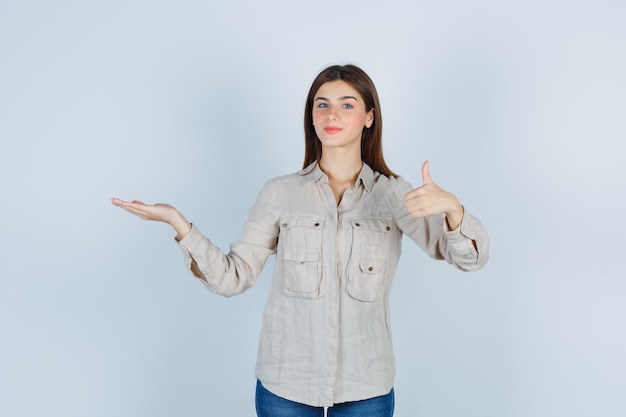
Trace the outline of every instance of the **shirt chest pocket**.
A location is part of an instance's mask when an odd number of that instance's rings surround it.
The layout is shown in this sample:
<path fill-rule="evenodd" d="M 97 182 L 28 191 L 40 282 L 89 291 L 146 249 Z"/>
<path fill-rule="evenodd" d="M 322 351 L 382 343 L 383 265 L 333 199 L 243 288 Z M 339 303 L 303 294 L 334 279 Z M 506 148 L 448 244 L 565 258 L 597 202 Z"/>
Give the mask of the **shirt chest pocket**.
<path fill-rule="evenodd" d="M 351 254 L 348 271 L 347 291 L 352 298 L 361 301 L 370 302 L 378 300 L 384 293 L 387 284 L 386 270 L 393 224 L 391 218 L 356 218 L 351 220 L 353 236 Z"/>
<path fill-rule="evenodd" d="M 310 215 L 292 215 L 281 218 L 279 241 L 282 252 L 282 274 L 285 290 L 288 296 L 307 298 L 318 298 L 322 296 L 322 259 L 321 255 L 323 226 L 323 218 Z"/>

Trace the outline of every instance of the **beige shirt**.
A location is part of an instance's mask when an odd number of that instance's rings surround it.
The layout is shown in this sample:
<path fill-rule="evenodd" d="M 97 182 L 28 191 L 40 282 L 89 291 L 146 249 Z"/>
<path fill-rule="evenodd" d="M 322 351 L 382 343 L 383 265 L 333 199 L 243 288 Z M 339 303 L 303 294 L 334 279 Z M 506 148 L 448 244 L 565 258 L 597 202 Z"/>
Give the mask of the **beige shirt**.
<path fill-rule="evenodd" d="M 488 235 L 478 220 L 466 211 L 460 227 L 448 232 L 444 215 L 416 219 L 409 214 L 404 204 L 404 196 L 413 187 L 402 179 L 390 178 L 375 172 L 365 163 L 355 186 L 347 189 L 338 207 L 325 174 L 315 165 L 299 172 L 267 181 L 250 212 L 239 241 L 231 245 L 229 254 L 225 254 L 194 227 L 180 242 L 188 266 L 210 291 L 226 296 L 239 294 L 253 285 L 269 256 L 275 253 L 277 257 L 270 292 L 264 312 L 256 369 L 256 376 L 268 390 L 284 398 L 314 406 L 325 406 L 387 394 L 393 386 L 395 367 L 390 328 L 388 295 L 401 251 L 401 236 L 406 234 L 431 257 L 445 260 L 462 270 L 471 271 L 480 269 L 488 260 Z"/>

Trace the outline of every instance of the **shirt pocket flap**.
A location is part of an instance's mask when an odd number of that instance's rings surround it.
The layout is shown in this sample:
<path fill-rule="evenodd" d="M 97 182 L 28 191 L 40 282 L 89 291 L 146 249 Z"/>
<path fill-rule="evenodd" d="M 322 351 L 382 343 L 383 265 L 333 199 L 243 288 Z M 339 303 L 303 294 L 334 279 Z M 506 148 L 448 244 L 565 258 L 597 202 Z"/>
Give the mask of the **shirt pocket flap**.
<path fill-rule="evenodd" d="M 392 220 L 389 218 L 358 218 L 350 220 L 354 230 L 355 229 L 359 230 L 368 230 L 383 233 L 387 233 L 391 232 L 392 228 Z"/>
<path fill-rule="evenodd" d="M 361 259 L 359 263 L 359 268 L 362 273 L 367 274 L 376 274 L 380 273 L 384 271 L 385 264 L 385 260 L 369 259 Z"/>
<path fill-rule="evenodd" d="M 322 229 L 323 225 L 323 218 L 318 216 L 308 215 L 289 215 L 280 218 L 280 226 L 282 230 L 289 230 L 293 228 L 297 228 Z"/>

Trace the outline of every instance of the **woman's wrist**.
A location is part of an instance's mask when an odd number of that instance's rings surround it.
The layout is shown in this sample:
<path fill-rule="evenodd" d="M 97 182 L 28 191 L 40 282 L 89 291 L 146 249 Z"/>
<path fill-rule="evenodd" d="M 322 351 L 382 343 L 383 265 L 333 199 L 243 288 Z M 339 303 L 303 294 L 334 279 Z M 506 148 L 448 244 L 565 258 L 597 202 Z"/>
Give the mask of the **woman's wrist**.
<path fill-rule="evenodd" d="M 177 234 L 175 239 L 178 241 L 184 238 L 190 230 L 192 226 L 187 220 L 180 212 L 176 211 L 176 214 L 169 223 L 173 227 Z"/>
<path fill-rule="evenodd" d="M 457 201 L 454 208 L 446 212 L 446 220 L 448 228 L 451 231 L 456 230 L 460 225 L 463 219 L 464 213 L 464 209 L 462 205 Z"/>

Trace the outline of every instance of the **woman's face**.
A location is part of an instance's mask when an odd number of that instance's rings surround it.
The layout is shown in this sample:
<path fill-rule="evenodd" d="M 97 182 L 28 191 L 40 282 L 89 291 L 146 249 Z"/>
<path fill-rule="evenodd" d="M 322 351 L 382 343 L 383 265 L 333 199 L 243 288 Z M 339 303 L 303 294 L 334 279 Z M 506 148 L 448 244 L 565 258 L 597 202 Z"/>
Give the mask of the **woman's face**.
<path fill-rule="evenodd" d="M 314 97 L 312 113 L 313 123 L 316 133 L 321 142 L 323 147 L 353 147 L 360 150 L 360 144 L 363 128 L 371 126 L 374 120 L 374 110 L 367 111 L 363 98 L 351 85 L 341 80 L 326 82 L 320 87 Z"/>

